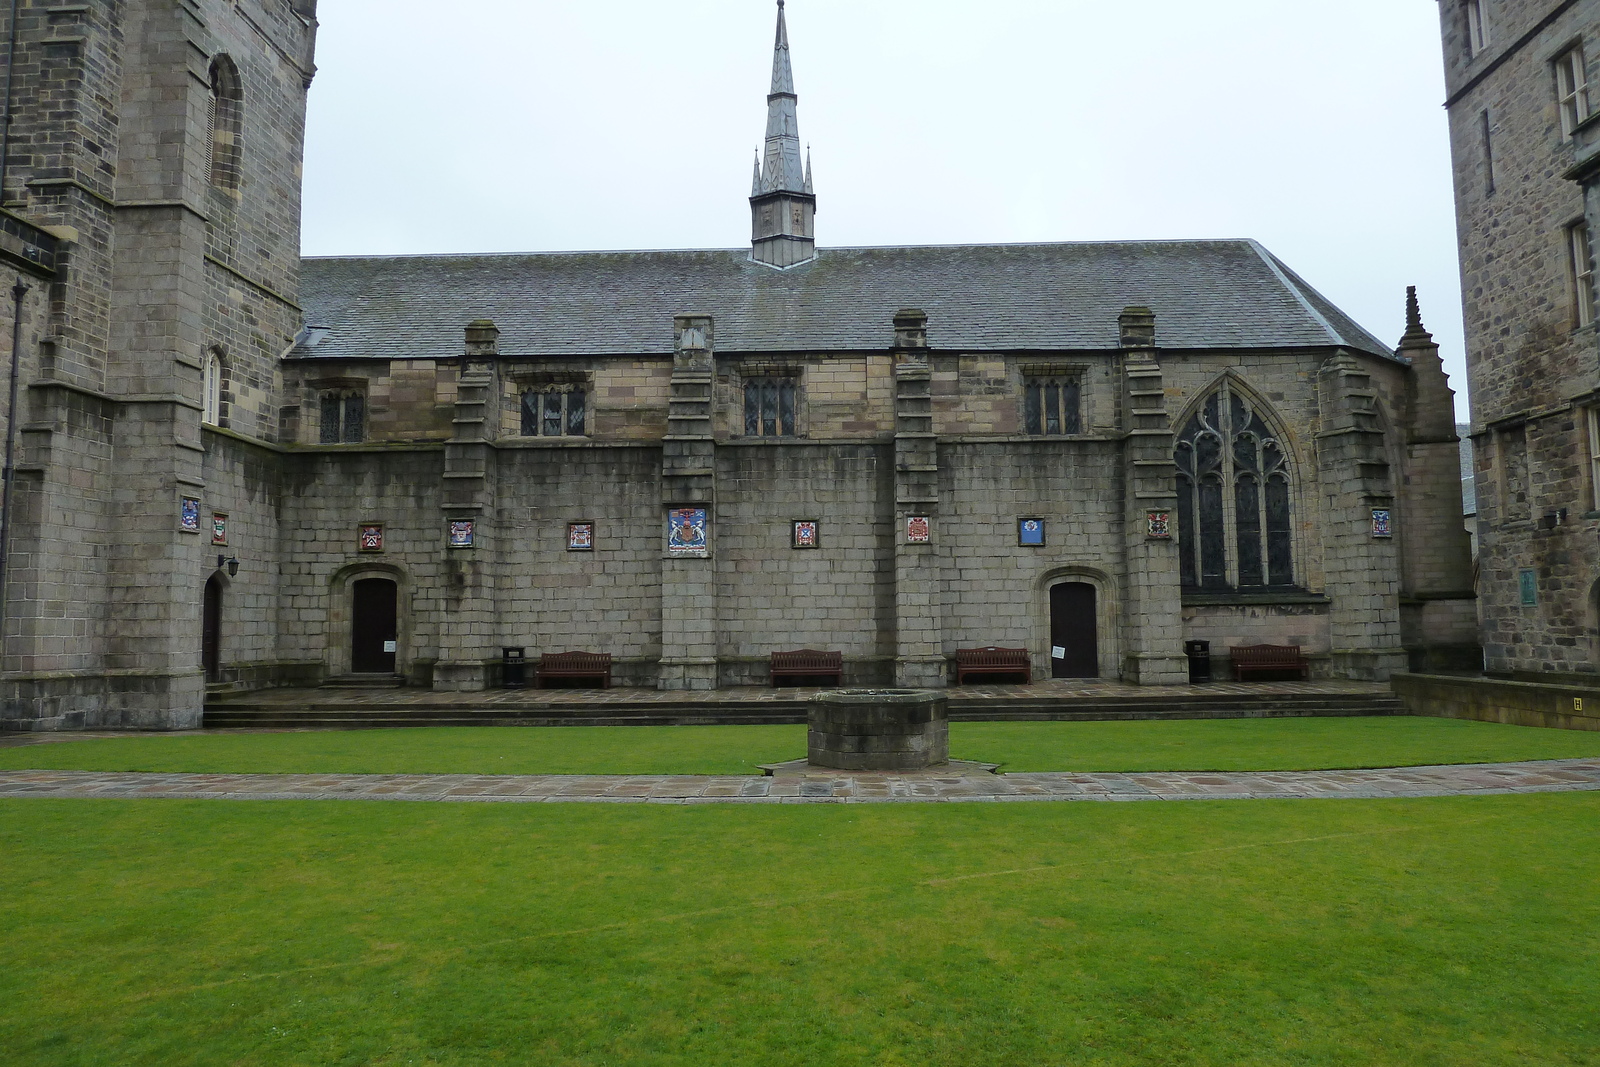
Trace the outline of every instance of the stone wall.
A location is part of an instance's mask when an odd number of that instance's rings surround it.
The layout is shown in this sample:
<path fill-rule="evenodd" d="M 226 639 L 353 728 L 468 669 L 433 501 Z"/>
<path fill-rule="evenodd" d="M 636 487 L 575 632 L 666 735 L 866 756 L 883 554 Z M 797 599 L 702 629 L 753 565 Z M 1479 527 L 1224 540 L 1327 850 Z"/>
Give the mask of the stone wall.
<path fill-rule="evenodd" d="M 697 662 L 660 666 L 669 644 L 694 661 L 704 628 L 715 684 L 763 684 L 770 652 L 811 646 L 843 651 L 849 685 L 893 682 L 907 627 L 929 638 L 928 684 L 946 678 L 955 649 L 992 644 L 1030 648 L 1038 677 L 1050 676 L 1050 586 L 1067 580 L 1095 586 L 1101 677 L 1125 676 L 1127 654 L 1176 656 L 1182 637 L 1210 639 L 1220 660 L 1231 643 L 1300 643 L 1322 676 L 1375 676 L 1380 655 L 1371 644 L 1335 649 L 1331 619 L 1384 619 L 1398 655 L 1402 581 L 1395 542 L 1374 542 L 1363 503 L 1345 483 L 1404 485 L 1417 465 L 1400 434 L 1414 421 L 1414 372 L 1400 363 L 1343 354 L 1342 373 L 1368 391 L 1355 398 L 1325 394 L 1328 352 L 1155 353 L 1174 424 L 1224 375 L 1270 413 L 1293 457 L 1296 574 L 1305 591 L 1188 598 L 1179 617 L 1147 617 L 1132 589 L 1128 546 L 1148 543 L 1128 518 L 1116 358 L 1061 356 L 1083 380 L 1084 434 L 1050 439 L 1018 435 L 1023 377 L 1043 356 L 932 356 L 920 409 L 915 373 L 902 385 L 908 418 L 964 431 L 937 438 L 926 488 L 909 481 L 921 452 L 891 453 L 895 361 L 886 354 L 807 355 L 777 360 L 690 353 L 681 397 L 664 361 L 617 358 L 557 362 L 502 356 L 489 326 L 476 327 L 470 383 L 457 361 L 289 361 L 284 377 L 306 406 L 328 382 L 352 382 L 369 396 L 370 442 L 322 447 L 307 422 L 281 456 L 282 568 L 277 665 L 279 676 L 349 670 L 349 582 L 361 574 L 391 574 L 404 585 L 400 671 L 424 682 L 448 659 L 452 686 L 491 682 L 501 648 L 611 651 L 619 683 L 672 685 Z M 743 438 L 743 374 L 793 372 L 802 384 L 801 437 Z M 582 381 L 591 393 L 587 437 L 520 437 L 519 401 L 523 388 Z M 668 488 L 711 507 L 711 560 L 664 560 L 664 508 Z M 1364 402 L 1378 447 L 1362 470 L 1322 434 Z M 667 461 L 658 435 L 668 399 L 712 466 L 695 475 L 698 451 Z M 479 541 L 470 552 L 445 547 L 444 523 L 478 494 Z M 1324 531 L 1340 512 L 1343 594 L 1329 595 Z M 1429 564 L 1436 546 L 1405 539 L 1408 496 L 1389 490 L 1406 556 Z M 901 522 L 915 505 L 933 518 L 932 544 L 905 547 Z M 357 551 L 356 527 L 384 523 L 387 543 L 381 556 Z M 594 523 L 594 550 L 568 552 L 567 527 L 577 521 Z M 819 522 L 819 548 L 791 548 L 795 520 Z M 1017 521 L 1044 519 L 1045 545 L 1018 545 Z M 709 366 L 709 406 L 696 405 L 694 367 Z"/>
<path fill-rule="evenodd" d="M 1396 674 L 1391 685 L 1412 714 L 1463 719 L 1534 727 L 1600 731 L 1600 686 L 1567 685 L 1419 674 Z"/>
<path fill-rule="evenodd" d="M 315 22 L 285 0 L 142 2 L 61 5 L 25 0 L 18 7 L 15 99 L 5 207 L 65 238 L 62 269 L 22 370 L 26 422 L 19 465 L 20 501 L 14 525 L 4 718 L 21 725 L 178 726 L 198 724 L 205 689 L 200 664 L 202 591 L 218 555 L 207 534 L 181 528 L 180 501 L 199 499 L 203 516 L 224 511 L 253 537 L 276 543 L 275 515 L 258 505 L 255 485 L 272 477 L 270 459 L 243 476 L 202 438 L 202 367 L 208 352 L 220 352 L 228 369 L 223 420 L 248 437 L 270 442 L 279 424 L 278 360 L 297 330 L 300 132 Z M 231 194 L 219 200 L 211 179 L 212 59 L 229 55 L 240 72 L 243 111 Z M 239 597 L 237 673 L 259 684 L 272 676 L 255 670 L 272 640 L 277 596 L 269 589 Z"/>
<path fill-rule="evenodd" d="M 1488 21 L 1489 46 L 1473 56 L 1466 35 L 1464 4 L 1441 3 L 1474 432 L 1484 650 L 1487 668 L 1496 671 L 1593 672 L 1600 669 L 1597 630 L 1590 603 L 1600 564 L 1600 517 L 1587 470 L 1588 447 L 1583 428 L 1585 409 L 1600 403 L 1600 345 L 1594 324 L 1581 324 L 1567 228 L 1588 218 L 1591 233 L 1600 238 L 1600 208 L 1589 206 L 1572 170 L 1595 133 L 1592 122 L 1568 139 L 1558 109 L 1553 60 L 1576 42 L 1585 45 L 1591 87 L 1600 75 L 1600 2 L 1565 4 L 1552 0 L 1503 0 L 1482 6 Z M 1532 572 L 1534 604 L 1523 604 L 1523 572 Z M 1492 154 L 1485 146 L 1485 115 Z"/>

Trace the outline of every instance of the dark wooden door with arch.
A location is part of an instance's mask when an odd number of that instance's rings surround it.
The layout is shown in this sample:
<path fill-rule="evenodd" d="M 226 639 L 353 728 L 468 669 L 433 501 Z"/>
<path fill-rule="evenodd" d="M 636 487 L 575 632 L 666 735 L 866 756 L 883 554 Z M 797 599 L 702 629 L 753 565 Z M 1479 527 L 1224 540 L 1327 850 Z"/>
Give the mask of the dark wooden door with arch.
<path fill-rule="evenodd" d="M 1100 676 L 1097 635 L 1097 591 L 1093 585 L 1085 582 L 1063 582 L 1050 589 L 1051 613 L 1051 656 L 1052 678 L 1096 678 Z"/>
<path fill-rule="evenodd" d="M 202 621 L 202 663 L 206 682 L 213 683 L 221 681 L 220 660 L 220 638 L 223 589 L 221 579 L 213 575 L 206 583 L 204 590 Z"/>
<path fill-rule="evenodd" d="M 368 578 L 355 581 L 352 586 L 352 650 L 351 669 L 354 673 L 391 674 L 396 672 L 398 631 L 397 583 L 387 578 Z"/>

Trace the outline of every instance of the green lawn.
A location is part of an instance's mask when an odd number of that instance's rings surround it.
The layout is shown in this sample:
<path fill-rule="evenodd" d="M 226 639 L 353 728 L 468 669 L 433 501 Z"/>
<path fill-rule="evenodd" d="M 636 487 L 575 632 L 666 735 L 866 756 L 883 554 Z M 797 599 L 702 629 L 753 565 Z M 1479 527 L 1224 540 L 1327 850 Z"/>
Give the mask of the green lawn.
<path fill-rule="evenodd" d="M 454 728 L 136 737 L 78 741 L 0 750 L 0 769 L 66 769 L 167 772 L 756 774 L 758 765 L 805 756 L 805 729 L 801 726 L 701 726 L 689 727 Z M 1272 770 L 1376 767 L 1600 756 L 1600 734 L 1428 718 L 1352 718 L 1144 722 L 951 724 L 952 754 L 960 758 L 1001 764 L 1005 771 Z"/>
<path fill-rule="evenodd" d="M 168 801 L 0 800 L 0 1058 L 10 1067 L 41 1065 L 618 1065 L 838 1067 L 926 1064 L 1217 1067 L 1579 1067 L 1600 1064 L 1600 793 L 1389 801 L 747 807 Z"/>

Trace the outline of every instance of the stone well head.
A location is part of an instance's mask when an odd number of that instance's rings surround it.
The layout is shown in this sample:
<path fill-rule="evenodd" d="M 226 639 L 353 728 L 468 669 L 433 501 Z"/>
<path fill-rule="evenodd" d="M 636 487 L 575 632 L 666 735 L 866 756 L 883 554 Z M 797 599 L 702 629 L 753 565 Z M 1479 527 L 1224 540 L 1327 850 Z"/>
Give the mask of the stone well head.
<path fill-rule="evenodd" d="M 870 771 L 917 770 L 948 763 L 948 719 L 946 694 L 931 690 L 867 689 L 823 692 L 812 699 L 809 710 L 808 761 L 813 766 L 843 770 Z"/>

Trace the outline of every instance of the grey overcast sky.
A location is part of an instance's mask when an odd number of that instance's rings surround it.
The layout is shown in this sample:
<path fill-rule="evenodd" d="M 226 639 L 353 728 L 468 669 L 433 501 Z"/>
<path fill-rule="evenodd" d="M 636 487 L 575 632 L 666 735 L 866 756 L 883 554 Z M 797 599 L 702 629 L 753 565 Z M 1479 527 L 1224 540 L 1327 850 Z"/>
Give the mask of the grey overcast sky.
<path fill-rule="evenodd" d="M 1466 414 L 1460 297 L 1436 3 L 1431 0 L 1210 0 L 967 0 L 789 0 L 788 13 L 803 140 L 813 147 L 822 246 L 1254 237 L 1386 342 L 1403 333 L 1404 286 L 1416 284 Z M 748 242 L 750 165 L 763 136 L 776 6 L 765 0 L 322 0 L 317 76 L 311 94 L 306 165 L 304 250 L 309 255 L 736 247 Z"/>

